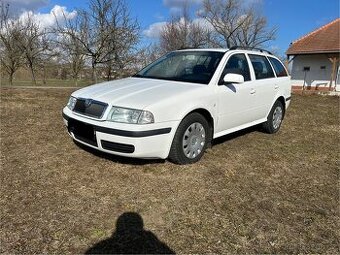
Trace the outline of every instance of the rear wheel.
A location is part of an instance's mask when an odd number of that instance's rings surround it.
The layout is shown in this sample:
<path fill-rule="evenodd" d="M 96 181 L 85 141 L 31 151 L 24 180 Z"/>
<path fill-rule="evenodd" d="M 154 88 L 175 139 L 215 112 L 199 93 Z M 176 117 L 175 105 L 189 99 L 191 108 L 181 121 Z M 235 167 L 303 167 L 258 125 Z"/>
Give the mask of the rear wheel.
<path fill-rule="evenodd" d="M 263 123 L 263 127 L 264 131 L 270 134 L 277 133 L 280 128 L 284 115 L 284 108 L 283 104 L 279 101 L 276 101 L 269 114 L 265 123 Z"/>
<path fill-rule="evenodd" d="M 197 162 L 203 155 L 203 154 L 211 140 L 211 132 L 209 124 L 205 118 L 201 114 L 197 113 L 192 113 L 183 119 L 178 128 L 175 135 L 170 151 L 169 155 L 169 159 L 173 162 L 179 164 L 188 164 Z"/>

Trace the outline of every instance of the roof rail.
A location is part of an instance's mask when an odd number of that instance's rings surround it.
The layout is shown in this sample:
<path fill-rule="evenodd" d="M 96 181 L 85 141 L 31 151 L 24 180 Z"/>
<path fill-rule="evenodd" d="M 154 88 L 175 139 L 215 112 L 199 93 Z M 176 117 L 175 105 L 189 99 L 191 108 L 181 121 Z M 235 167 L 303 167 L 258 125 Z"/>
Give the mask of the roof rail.
<path fill-rule="evenodd" d="M 271 55 L 273 55 L 270 51 L 263 49 L 254 47 L 244 46 L 233 46 L 230 48 L 228 49 L 231 50 L 241 49 L 248 50 L 255 50 L 259 51 L 263 53 L 266 52 Z"/>
<path fill-rule="evenodd" d="M 197 49 L 194 47 L 180 47 L 175 50 L 184 50 Z"/>

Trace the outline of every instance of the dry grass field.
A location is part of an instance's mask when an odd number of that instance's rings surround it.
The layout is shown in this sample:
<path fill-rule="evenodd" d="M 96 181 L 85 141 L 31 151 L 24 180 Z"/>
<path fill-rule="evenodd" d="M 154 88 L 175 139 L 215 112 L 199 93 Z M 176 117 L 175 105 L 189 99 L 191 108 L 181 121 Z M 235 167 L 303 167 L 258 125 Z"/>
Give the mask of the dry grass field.
<path fill-rule="evenodd" d="M 323 253 L 333 254 L 339 253 L 339 97 L 294 95 L 281 131 L 275 135 L 265 134 L 254 128 L 218 139 L 198 164 L 179 166 L 163 160 L 135 160 L 105 155 L 81 148 L 71 141 L 62 122 L 61 111 L 71 93 L 72 89 L 19 89 L 1 88 L 1 137 L 0 252 L 21 254 L 46 253 L 56 253 L 60 254 L 117 252 L 166 253 Z"/>
<path fill-rule="evenodd" d="M 26 79 L 17 79 L 13 80 L 13 86 L 28 87 L 32 87 L 34 86 L 38 88 L 41 87 L 80 87 L 87 86 L 93 84 L 92 80 L 85 79 L 78 81 L 78 84 L 76 85 L 74 80 L 68 79 L 63 80 L 61 79 L 47 79 L 45 84 L 42 79 L 37 79 L 36 84 L 35 86 L 29 78 L 28 80 L 26 75 Z M 0 86 L 7 87 L 11 87 L 11 85 L 9 85 L 8 79 L 4 78 L 0 80 Z"/>

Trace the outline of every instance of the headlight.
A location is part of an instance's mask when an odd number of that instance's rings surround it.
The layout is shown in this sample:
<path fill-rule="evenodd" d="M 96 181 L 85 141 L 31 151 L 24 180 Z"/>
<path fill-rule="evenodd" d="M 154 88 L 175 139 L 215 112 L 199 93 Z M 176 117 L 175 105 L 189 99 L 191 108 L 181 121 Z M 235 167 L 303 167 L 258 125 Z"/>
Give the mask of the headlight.
<path fill-rule="evenodd" d="M 115 122 L 127 123 L 136 124 L 145 124 L 154 123 L 154 118 L 152 113 L 148 111 L 133 109 L 117 107 L 112 107 L 112 108 L 108 116 L 107 120 Z"/>
<path fill-rule="evenodd" d="M 76 98 L 71 96 L 69 99 L 68 104 L 67 102 L 67 107 L 71 110 L 73 110 L 77 101 L 77 99 Z"/>

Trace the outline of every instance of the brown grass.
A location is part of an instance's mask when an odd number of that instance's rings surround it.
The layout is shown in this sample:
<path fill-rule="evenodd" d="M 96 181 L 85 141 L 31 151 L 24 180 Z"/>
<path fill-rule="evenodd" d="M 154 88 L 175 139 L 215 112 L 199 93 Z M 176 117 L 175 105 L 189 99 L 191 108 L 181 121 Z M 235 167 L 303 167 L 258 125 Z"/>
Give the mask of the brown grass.
<path fill-rule="evenodd" d="M 1 89 L 1 188 L 0 204 L 1 212 L 1 237 L 0 252 L 5 253 L 83 253 L 99 241 L 107 239 L 115 232 L 117 218 L 125 212 L 137 212 L 143 219 L 145 228 L 176 253 L 339 253 L 339 97 L 293 96 L 292 103 L 280 132 L 275 135 L 267 135 L 253 128 L 237 134 L 218 139 L 212 149 L 208 151 L 199 163 L 187 166 L 180 166 L 161 160 L 147 161 L 121 158 L 94 153 L 80 148 L 72 142 L 66 131 L 61 118 L 61 110 L 72 90 L 68 89 Z M 116 246 L 128 240 L 131 247 L 134 239 L 118 239 Z"/>
<path fill-rule="evenodd" d="M 28 87 L 36 86 L 37 88 L 42 87 L 80 87 L 87 86 L 94 83 L 90 80 L 86 79 L 79 80 L 77 86 L 74 80 L 70 79 L 64 79 L 66 80 L 58 79 L 47 79 L 45 84 L 41 79 L 36 80 L 36 85 L 34 85 L 32 81 L 28 79 L 14 79 L 13 81 L 13 85 L 9 85 L 9 84 L 8 80 L 4 78 L 0 80 L 0 86 L 7 87 L 15 86 Z"/>

